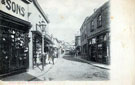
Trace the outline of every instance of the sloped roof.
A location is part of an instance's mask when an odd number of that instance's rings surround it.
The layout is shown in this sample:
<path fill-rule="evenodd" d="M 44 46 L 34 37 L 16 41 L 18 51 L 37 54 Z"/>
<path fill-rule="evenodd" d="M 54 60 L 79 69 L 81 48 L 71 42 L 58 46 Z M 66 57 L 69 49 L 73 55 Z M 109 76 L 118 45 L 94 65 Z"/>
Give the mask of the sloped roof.
<path fill-rule="evenodd" d="M 32 0 L 34 4 L 42 15 L 47 22 L 47 23 L 51 23 L 50 22 L 47 16 L 42 9 L 37 1 L 38 0 Z"/>

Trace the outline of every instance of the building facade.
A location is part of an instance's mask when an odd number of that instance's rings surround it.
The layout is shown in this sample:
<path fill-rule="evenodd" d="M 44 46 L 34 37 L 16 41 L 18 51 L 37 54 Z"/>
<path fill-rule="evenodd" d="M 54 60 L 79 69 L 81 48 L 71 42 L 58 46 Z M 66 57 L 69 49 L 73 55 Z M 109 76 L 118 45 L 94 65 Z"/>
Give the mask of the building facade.
<path fill-rule="evenodd" d="M 88 51 L 87 53 L 88 49 L 87 45 L 88 43 L 88 39 L 87 41 L 88 34 L 88 30 L 87 32 L 88 28 L 88 24 L 87 20 L 90 18 L 88 17 L 87 16 L 83 23 L 80 29 L 80 33 L 81 41 L 80 39 L 81 43 L 81 55 L 84 56 L 82 57 L 86 59 L 87 57 L 87 55 Z"/>
<path fill-rule="evenodd" d="M 14 73 L 17 73 L 27 71 L 27 69 L 29 69 L 33 68 L 36 63 L 36 61 L 39 57 L 39 53 L 40 55 L 49 50 L 48 45 L 53 43 L 51 40 L 51 38 L 48 33 L 48 26 L 49 22 L 48 18 L 39 5 L 37 1 L 38 0 L 0 0 L 0 77 Z"/>
<path fill-rule="evenodd" d="M 38 65 L 36 64 L 41 64 L 40 57 L 41 59 L 41 54 L 43 54 L 43 52 L 47 52 L 49 50 L 48 46 L 50 45 L 48 44 L 52 44 L 51 38 L 48 33 L 48 26 L 49 22 L 48 18 L 44 12 L 41 8 L 37 1 L 38 0 L 33 0 L 33 1 L 29 6 L 29 16 L 28 14 L 29 18 L 29 22 L 31 22 L 32 26 L 32 28 L 31 28 L 29 33 L 30 39 L 31 40 L 29 44 L 29 68 L 34 68 L 34 66 Z"/>
<path fill-rule="evenodd" d="M 28 36 L 29 30 L 31 27 L 31 25 L 28 19 L 28 5 L 29 5 L 31 1 L 27 0 L 28 1 L 20 0 L 0 0 L 0 77 L 3 76 L 8 75 L 17 72 L 27 71 L 25 70 L 28 68 L 29 58 L 29 49 L 28 45 L 29 41 L 29 37 Z"/>
<path fill-rule="evenodd" d="M 80 28 L 81 34 L 81 39 L 82 39 L 81 43 L 82 49 L 82 53 L 84 52 L 84 48 L 87 55 L 86 59 L 100 63 L 109 64 L 110 62 L 110 32 L 109 17 L 110 19 L 109 14 L 109 2 L 106 2 L 106 3 L 96 10 L 91 16 L 86 18 L 83 24 L 81 30 Z M 84 45 L 83 42 L 87 43 L 85 47 Z"/>

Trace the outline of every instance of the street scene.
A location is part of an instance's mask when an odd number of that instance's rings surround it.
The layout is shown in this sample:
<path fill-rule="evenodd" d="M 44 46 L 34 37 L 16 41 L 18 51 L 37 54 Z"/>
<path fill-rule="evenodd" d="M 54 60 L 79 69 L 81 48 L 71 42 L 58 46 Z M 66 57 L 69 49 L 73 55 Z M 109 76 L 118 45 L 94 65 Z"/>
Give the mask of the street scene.
<path fill-rule="evenodd" d="M 12 81 L 62 81 L 66 80 L 77 81 L 81 81 L 98 80 L 108 80 L 109 78 L 109 68 L 107 66 L 103 65 L 101 66 L 92 62 L 87 63 L 87 62 L 75 57 L 74 56 L 69 54 L 66 54 L 62 56 L 58 59 L 55 59 L 55 64 L 54 66 L 52 62 L 49 64 L 49 62 L 46 63 L 51 66 L 46 66 L 44 71 L 42 71 L 38 69 L 35 69 L 33 72 L 32 70 L 26 73 L 22 73 L 18 75 L 8 77 L 1 79 L 5 81 L 7 81 L 5 80 Z"/>
<path fill-rule="evenodd" d="M 78 2 L 74 2 L 74 0 L 69 0 L 65 1 L 59 0 L 52 1 L 54 0 L 0 0 L 0 7 L 1 5 L 0 12 L 0 80 L 5 81 L 67 81 L 65 80 L 74 81 L 102 81 L 110 79 L 110 40 L 110 27 L 109 22 L 110 24 L 109 8 L 110 8 L 108 0 L 102 0 L 98 2 L 97 1 L 89 0 L 84 1 L 80 0 Z"/>

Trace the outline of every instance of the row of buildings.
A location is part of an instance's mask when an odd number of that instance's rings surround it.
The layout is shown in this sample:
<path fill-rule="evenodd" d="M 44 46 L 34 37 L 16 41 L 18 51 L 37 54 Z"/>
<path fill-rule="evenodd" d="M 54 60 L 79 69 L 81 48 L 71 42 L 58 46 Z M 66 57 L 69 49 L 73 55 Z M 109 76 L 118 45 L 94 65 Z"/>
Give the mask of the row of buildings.
<path fill-rule="evenodd" d="M 96 10 L 94 10 L 94 13 L 90 16 L 85 18 L 85 19 L 80 29 L 80 36 L 76 36 L 75 38 L 76 44 L 75 42 L 76 50 L 79 50 L 82 57 L 85 59 L 96 62 L 105 64 L 109 64 L 110 62 L 110 27 L 109 22 L 110 24 L 109 17 L 110 19 L 109 12 L 109 2 L 104 3 L 101 7 Z"/>
<path fill-rule="evenodd" d="M 37 57 L 38 53 L 41 53 L 46 52 L 50 49 L 47 48 L 55 43 L 52 42 L 57 40 L 53 38 L 49 35 L 48 30 L 48 25 L 50 21 L 44 12 L 41 8 L 37 1 L 38 0 L 0 0 L 0 77 L 17 72 L 22 72 L 27 70 L 28 69 L 32 69 L 34 66 L 34 57 Z M 61 47 L 59 46 L 57 45 L 57 47 Z"/>

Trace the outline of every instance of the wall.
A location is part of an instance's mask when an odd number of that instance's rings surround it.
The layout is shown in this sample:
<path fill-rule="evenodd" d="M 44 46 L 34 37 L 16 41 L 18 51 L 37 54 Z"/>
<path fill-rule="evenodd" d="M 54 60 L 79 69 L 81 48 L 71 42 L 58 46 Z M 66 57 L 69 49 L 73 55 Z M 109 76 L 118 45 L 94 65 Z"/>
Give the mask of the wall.
<path fill-rule="evenodd" d="M 105 32 L 105 31 L 108 32 L 109 30 L 109 2 L 106 3 L 96 10 L 90 17 L 86 17 L 86 18 L 83 23 L 80 30 L 81 36 L 80 34 L 81 38 L 81 51 L 84 55 L 84 53 L 87 54 L 88 48 L 88 40 L 93 37 L 100 33 Z M 98 17 L 101 13 L 102 21 L 101 22 L 102 24 L 99 28 L 98 24 L 97 20 L 98 22 Z M 93 26 L 94 24 L 93 29 L 95 30 L 91 31 L 92 27 L 91 24 L 93 20 Z M 86 45 L 85 47 L 83 46 Z"/>
<path fill-rule="evenodd" d="M 23 20 L 28 21 L 28 16 L 27 18 L 28 10 L 28 4 L 25 3 L 20 0 L 6 0 L 8 1 L 4 0 L 1 0 L 0 3 L 0 10 L 11 15 Z"/>
<path fill-rule="evenodd" d="M 42 20 L 43 21 L 44 21 L 47 26 L 47 23 L 45 19 L 44 19 L 42 15 L 39 11 L 34 4 L 35 3 L 31 3 L 29 6 L 29 23 L 30 21 L 32 25 L 32 29 L 31 27 L 29 34 L 30 38 L 29 49 L 29 60 L 30 64 L 29 62 L 29 67 L 31 70 L 33 63 L 32 64 L 33 60 L 32 62 L 33 58 L 32 60 L 33 57 L 33 46 L 32 33 L 31 31 L 36 31 L 36 24 L 40 24 Z M 42 33 L 42 28 L 41 27 L 37 27 L 37 30 Z M 48 30 L 48 27 L 46 27 L 45 31 Z"/>
<path fill-rule="evenodd" d="M 105 3 L 103 6 L 98 9 L 97 10 L 94 14 L 93 12 L 93 14 L 88 21 L 89 24 L 86 25 L 92 24 L 91 23 L 93 19 L 94 21 L 94 31 L 91 32 L 91 25 L 90 28 L 86 31 L 88 32 L 88 36 L 89 38 L 94 37 L 92 35 L 96 34 L 102 31 L 108 30 L 109 28 L 109 3 Z M 97 20 L 99 14 L 101 14 L 102 18 L 102 26 L 100 27 L 98 27 Z"/>

